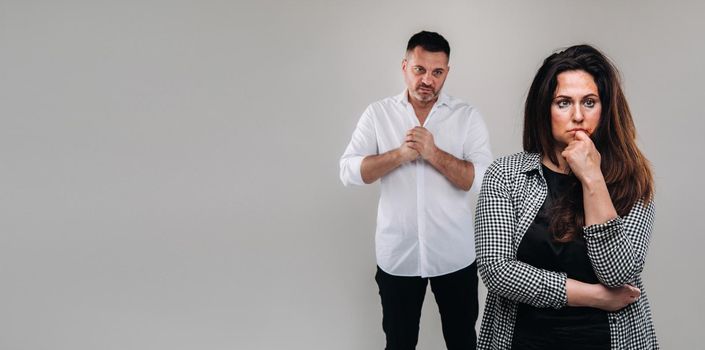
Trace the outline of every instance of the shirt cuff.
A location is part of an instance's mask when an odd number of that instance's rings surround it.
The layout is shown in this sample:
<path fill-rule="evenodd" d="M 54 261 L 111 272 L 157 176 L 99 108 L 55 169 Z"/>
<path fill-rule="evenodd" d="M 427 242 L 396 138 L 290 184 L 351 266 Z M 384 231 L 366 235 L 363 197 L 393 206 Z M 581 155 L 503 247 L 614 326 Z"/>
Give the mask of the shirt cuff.
<path fill-rule="evenodd" d="M 474 194 L 479 194 L 483 180 L 485 174 L 488 167 L 486 166 L 476 165 L 476 163 L 471 160 L 466 160 L 473 163 L 474 171 L 474 177 L 473 182 L 470 189 L 470 192 Z"/>
<path fill-rule="evenodd" d="M 365 184 L 361 176 L 361 164 L 365 156 L 357 156 L 355 157 L 351 157 L 345 160 L 345 164 L 343 166 L 341 170 L 341 180 L 345 186 L 354 185 L 363 185 Z"/>
<path fill-rule="evenodd" d="M 598 239 L 602 237 L 609 236 L 619 231 L 622 224 L 622 218 L 618 216 L 617 217 L 609 220 L 604 223 L 599 224 L 595 224 L 583 227 L 583 231 L 586 238 Z"/>
<path fill-rule="evenodd" d="M 542 304 L 546 304 L 553 308 L 558 309 L 564 307 L 567 303 L 567 295 L 566 286 L 567 274 L 562 272 L 556 273 L 551 272 L 549 278 L 545 281 L 546 285 L 544 287 L 547 292 L 545 295 L 546 299 L 541 301 Z"/>

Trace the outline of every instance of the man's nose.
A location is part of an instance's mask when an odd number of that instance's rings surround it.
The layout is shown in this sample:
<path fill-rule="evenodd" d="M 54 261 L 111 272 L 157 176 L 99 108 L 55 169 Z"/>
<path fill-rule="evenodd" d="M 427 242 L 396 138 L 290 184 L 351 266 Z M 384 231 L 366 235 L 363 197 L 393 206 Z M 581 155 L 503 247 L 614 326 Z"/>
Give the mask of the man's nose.
<path fill-rule="evenodd" d="M 427 85 L 431 85 L 432 81 L 433 81 L 433 77 L 431 72 L 427 72 L 427 73 L 423 75 L 422 80 L 423 83 Z"/>

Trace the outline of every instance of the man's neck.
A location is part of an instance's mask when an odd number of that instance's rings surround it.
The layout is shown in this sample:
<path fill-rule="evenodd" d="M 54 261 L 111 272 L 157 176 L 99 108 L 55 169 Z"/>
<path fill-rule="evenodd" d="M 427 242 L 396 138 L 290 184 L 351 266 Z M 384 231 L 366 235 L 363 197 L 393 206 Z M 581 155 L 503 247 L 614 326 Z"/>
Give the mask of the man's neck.
<path fill-rule="evenodd" d="M 421 125 L 423 125 L 435 103 L 437 103 L 438 97 L 432 100 L 428 101 L 419 101 L 415 99 L 408 95 L 408 99 L 411 104 L 418 119 Z"/>

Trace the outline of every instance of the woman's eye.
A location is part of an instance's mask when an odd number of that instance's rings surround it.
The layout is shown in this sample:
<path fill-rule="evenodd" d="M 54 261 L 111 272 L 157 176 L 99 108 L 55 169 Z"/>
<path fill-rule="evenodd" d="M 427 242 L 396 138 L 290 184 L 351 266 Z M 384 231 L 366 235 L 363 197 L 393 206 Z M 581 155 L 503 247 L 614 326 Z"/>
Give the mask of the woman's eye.
<path fill-rule="evenodd" d="M 589 108 L 593 108 L 594 107 L 596 103 L 594 99 L 587 99 L 586 101 L 585 99 L 584 105 Z"/>
<path fill-rule="evenodd" d="M 566 100 L 561 100 L 557 102 L 557 106 L 560 108 L 565 108 L 569 106 L 570 106 L 570 101 Z"/>

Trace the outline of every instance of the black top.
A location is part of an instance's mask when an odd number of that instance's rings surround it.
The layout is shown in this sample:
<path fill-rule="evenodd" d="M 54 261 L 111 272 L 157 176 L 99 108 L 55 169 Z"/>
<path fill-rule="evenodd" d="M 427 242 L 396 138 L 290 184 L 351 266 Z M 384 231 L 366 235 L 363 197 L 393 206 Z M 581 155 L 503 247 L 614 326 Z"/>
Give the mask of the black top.
<path fill-rule="evenodd" d="M 609 349 L 609 326 L 606 312 L 595 308 L 566 306 L 560 309 L 534 307 L 523 303 L 518 303 L 513 349 L 558 348 L 569 346 L 572 350 L 580 346 L 590 346 L 579 348 L 594 349 Z M 548 194 L 536 217 L 523 237 L 517 252 L 517 260 L 541 269 L 566 273 L 567 277 L 587 283 L 599 283 L 588 257 L 584 238 L 580 235 L 572 241 L 564 243 L 556 242 L 548 229 L 549 209 L 552 203 L 574 183 L 578 181 L 574 176 L 554 172 L 542 165 L 543 174 L 547 184 Z"/>

